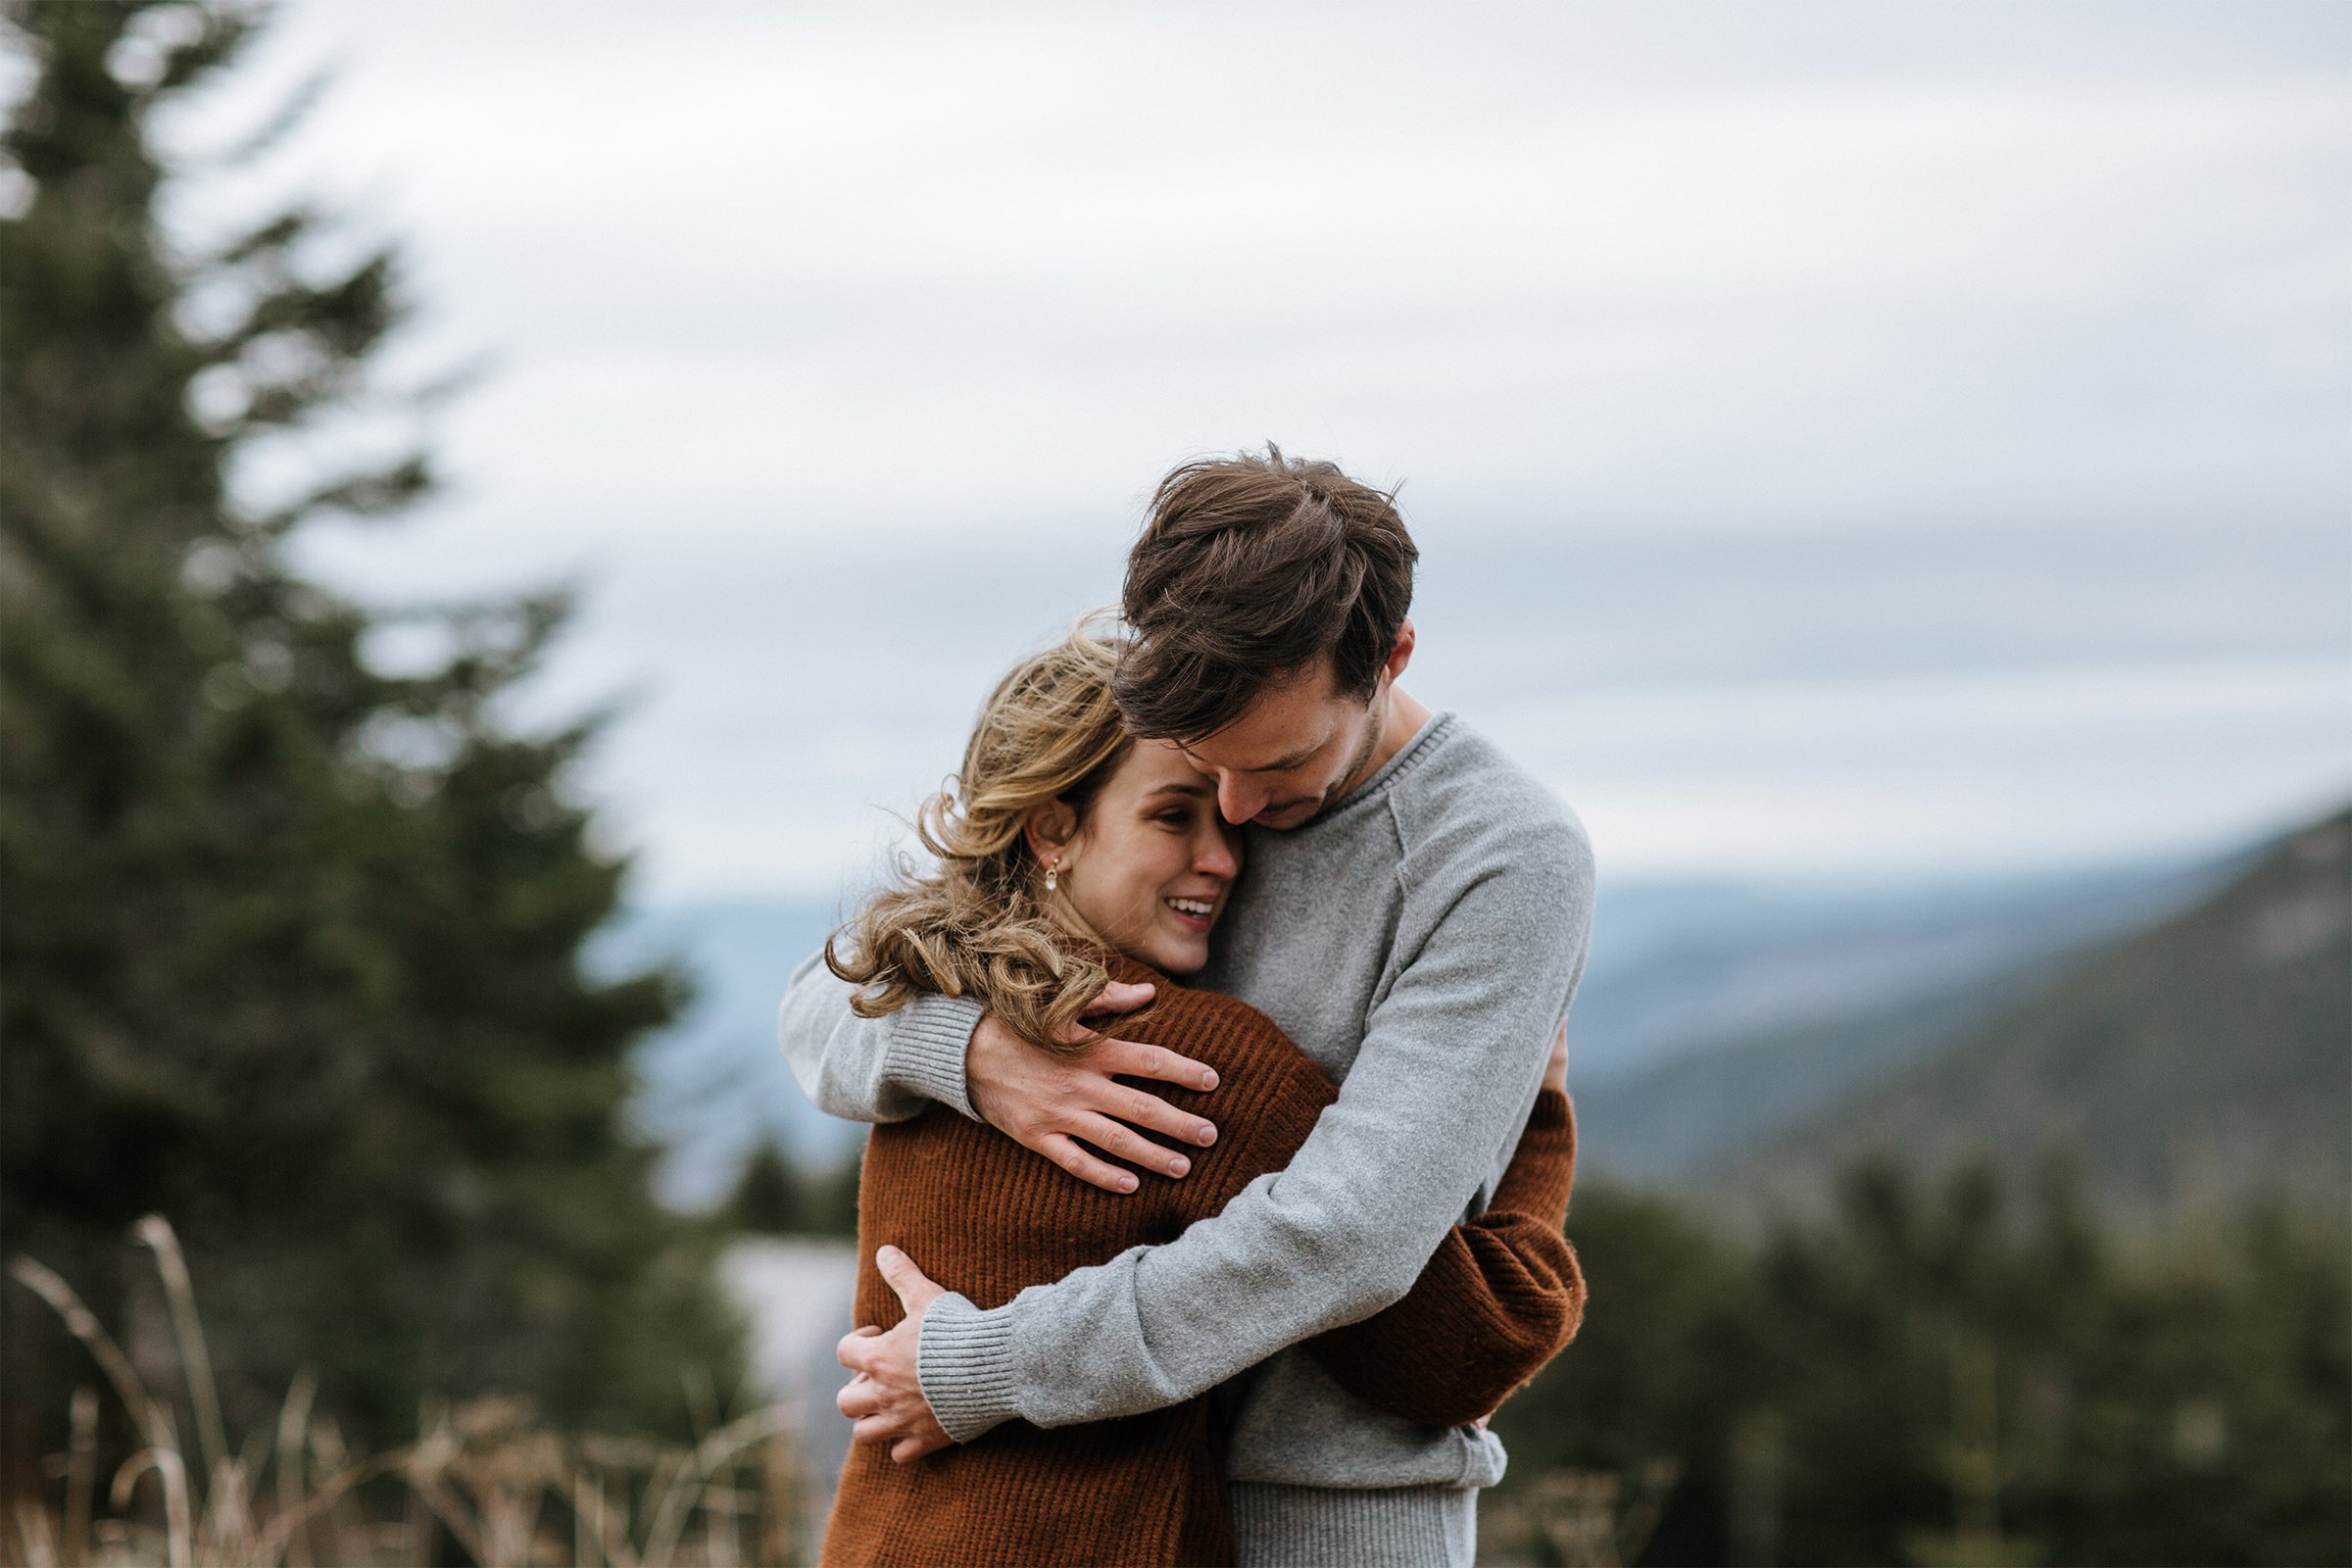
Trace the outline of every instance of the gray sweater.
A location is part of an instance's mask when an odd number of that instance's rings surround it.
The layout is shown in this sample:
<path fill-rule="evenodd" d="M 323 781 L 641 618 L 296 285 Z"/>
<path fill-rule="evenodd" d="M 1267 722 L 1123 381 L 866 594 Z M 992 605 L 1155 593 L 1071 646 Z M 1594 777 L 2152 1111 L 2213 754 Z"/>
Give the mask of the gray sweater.
<path fill-rule="evenodd" d="M 1265 1362 L 1243 1396 L 1229 1460 L 1235 1482 L 1348 1489 L 1490 1485 L 1501 1474 L 1501 1446 L 1487 1431 L 1418 1427 L 1354 1400 L 1290 1347 L 1325 1329 L 1366 1317 L 1403 1297 L 1449 1226 L 1482 1211 L 1516 1144 L 1582 970 L 1593 895 L 1593 864 L 1585 831 L 1556 797 L 1450 714 L 1437 716 L 1379 773 L 1304 827 L 1249 834 L 1247 866 L 1200 982 L 1267 1011 L 1342 1087 L 1290 1167 L 1254 1181 L 1222 1211 L 1164 1246 L 1138 1248 L 986 1312 L 953 1293 L 936 1300 L 924 1320 L 917 1360 L 924 1393 L 949 1435 L 964 1442 L 1016 1415 L 1048 1428 L 1177 1403 Z M 780 1041 L 799 1081 L 823 1110 L 862 1120 L 899 1120 L 936 1100 L 972 1114 L 961 1072 L 976 1005 L 933 997 L 875 1021 L 850 1013 L 847 987 L 813 961 L 799 972 L 782 1007 Z"/>

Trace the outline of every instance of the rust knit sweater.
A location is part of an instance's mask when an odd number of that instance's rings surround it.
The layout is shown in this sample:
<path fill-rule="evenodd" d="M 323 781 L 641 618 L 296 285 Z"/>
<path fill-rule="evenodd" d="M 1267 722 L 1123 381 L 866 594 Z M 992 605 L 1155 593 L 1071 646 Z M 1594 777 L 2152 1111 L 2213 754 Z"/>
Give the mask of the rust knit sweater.
<path fill-rule="evenodd" d="M 1126 958 L 1112 959 L 1114 978 L 1153 982 L 1159 999 L 1148 1016 L 1121 1033 L 1206 1061 L 1219 1075 L 1215 1098 L 1149 1086 L 1196 1114 L 1214 1112 L 1221 1135 L 1180 1182 L 1146 1176 L 1136 1194 L 1118 1197 L 1082 1184 L 995 1130 L 940 1106 L 871 1132 L 860 1183 L 857 1322 L 891 1327 L 905 1314 L 872 1261 L 880 1245 L 898 1245 L 932 1278 L 987 1308 L 1138 1245 L 1167 1242 L 1193 1221 L 1215 1213 L 1251 1179 L 1286 1166 L 1337 1092 L 1328 1077 L 1264 1015 L 1227 996 L 1186 989 Z M 823 1549 L 827 1568 L 893 1564 L 1231 1563 L 1234 1553 L 1222 1462 L 1222 1432 L 1208 1396 L 1137 1416 L 1049 1430 L 1009 1421 L 978 1441 L 904 1465 L 879 1445 L 855 1446 L 845 1468 Z M 1382 1313 L 1309 1341 L 1308 1351 L 1349 1393 L 1410 1420 L 1453 1426 L 1488 1413 L 1572 1338 L 1583 1316 L 1584 1281 L 1561 1230 L 1574 1170 L 1574 1117 L 1564 1095 L 1545 1089 L 1487 1214 L 1450 1231 L 1407 1297 Z"/>

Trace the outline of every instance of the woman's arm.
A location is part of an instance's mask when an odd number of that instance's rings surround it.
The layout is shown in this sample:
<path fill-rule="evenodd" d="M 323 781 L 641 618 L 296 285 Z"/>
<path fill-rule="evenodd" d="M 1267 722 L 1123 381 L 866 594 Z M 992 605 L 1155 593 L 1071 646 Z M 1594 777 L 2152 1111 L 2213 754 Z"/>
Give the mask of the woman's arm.
<path fill-rule="evenodd" d="M 1404 1299 L 1369 1318 L 1306 1341 L 1306 1349 L 1342 1387 L 1379 1408 L 1430 1426 L 1458 1426 L 1490 1414 L 1565 1346 L 1580 1328 L 1587 1291 L 1575 1253 L 1561 1233 L 1574 1171 L 1575 1132 L 1572 1106 L 1564 1092 L 1564 1052 L 1556 1053 L 1523 1137 L 1487 1213 L 1450 1231 Z"/>

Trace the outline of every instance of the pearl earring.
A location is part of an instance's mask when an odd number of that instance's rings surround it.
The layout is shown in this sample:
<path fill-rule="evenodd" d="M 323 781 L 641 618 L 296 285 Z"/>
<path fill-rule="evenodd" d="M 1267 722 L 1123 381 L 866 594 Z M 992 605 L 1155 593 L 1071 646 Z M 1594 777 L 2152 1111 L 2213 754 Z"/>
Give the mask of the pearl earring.
<path fill-rule="evenodd" d="M 1045 887 L 1050 892 L 1055 891 L 1057 887 L 1057 876 L 1061 861 L 1057 858 L 1049 865 L 1045 879 Z"/>

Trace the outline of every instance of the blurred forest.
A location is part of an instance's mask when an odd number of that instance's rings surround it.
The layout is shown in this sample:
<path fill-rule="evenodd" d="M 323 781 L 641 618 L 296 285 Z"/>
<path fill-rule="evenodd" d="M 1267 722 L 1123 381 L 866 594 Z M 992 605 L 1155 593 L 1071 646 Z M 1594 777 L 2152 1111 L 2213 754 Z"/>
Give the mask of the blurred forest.
<path fill-rule="evenodd" d="M 197 246 L 158 224 L 172 184 L 269 155 L 301 105 L 213 165 L 167 166 L 151 117 L 233 67 L 262 14 L 223 4 L 6 0 L 7 48 L 30 64 L 0 147 L 21 180 L 0 231 L 0 1249 L 45 1266 L 0 1285 L 0 1502 L 62 1521 L 55 1560 L 80 1561 L 90 1456 L 224 1429 L 299 1434 L 324 1475 L 360 1476 L 346 1454 L 402 1444 L 406 1531 L 380 1560 L 662 1561 L 685 1546 L 679 1476 L 712 1477 L 784 1433 L 716 1419 L 746 1356 L 711 1265 L 731 1237 L 853 1233 L 856 1170 L 805 1168 L 762 1147 L 714 1214 L 683 1217 L 651 1198 L 652 1151 L 627 1120 L 631 1051 L 684 1005 L 680 976 L 585 957 L 616 912 L 625 865 L 597 848 L 568 776 L 598 721 L 535 730 L 512 705 L 564 624 L 564 596 L 406 609 L 361 604 L 297 574 L 288 544 L 302 529 L 393 520 L 433 487 L 428 452 L 380 443 L 434 389 L 386 386 L 377 356 L 409 306 L 395 253 L 351 251 L 352 229 L 321 205 L 294 206 Z M 2352 818 L 2295 835 L 2193 911 L 2092 952 L 1943 1052 L 1833 1105 L 1763 1151 L 1675 1189 L 1587 1181 L 1569 1220 L 1593 1295 L 1581 1339 L 1497 1416 L 1513 1464 L 1482 1514 L 1494 1560 L 1551 1563 L 2338 1563 L 2352 1560 Z M 255 1529 L 259 1481 L 215 1454 L 205 1560 L 281 1561 L 303 1537 Z M 741 1493 L 761 1562 L 801 1552 L 812 1515 L 764 1453 Z M 94 1321 L 168 1410 L 92 1400 Z M 603 1475 L 627 1473 L 638 1523 L 607 1539 Z M 371 657 L 388 631 L 439 650 L 422 665 Z M 0 1560 L 41 1557 L 0 1521 Z M 312 1400 L 342 1437 L 309 1440 Z M 173 1282 L 194 1277 L 202 1337 Z"/>
<path fill-rule="evenodd" d="M 2285 835 L 2188 909 L 2082 953 L 1934 1058 L 1854 1089 L 1771 1144 L 1671 1193 L 1587 1183 L 1568 1218 L 1592 1293 L 1582 1337 L 1497 1416 L 1513 1466 L 1485 1514 L 1487 1550 L 1519 1562 L 2336 1563 L 2352 1558 L 2352 811 Z"/>
<path fill-rule="evenodd" d="M 651 1200 L 648 1150 L 623 1121 L 630 1048 L 682 1002 L 673 973 L 591 974 L 581 944 L 613 914 L 624 866 L 593 846 L 565 777 L 597 723 L 530 731 L 505 713 L 565 617 L 563 595 L 386 611 L 298 577 L 287 549 L 301 529 L 393 518 L 433 486 L 427 453 L 380 443 L 431 390 L 385 386 L 373 359 L 407 309 L 394 253 L 353 253 L 353 230 L 319 205 L 292 206 L 196 249 L 157 221 L 166 187 L 265 157 L 301 106 L 209 169 L 160 166 L 152 118 L 231 67 L 261 20 L 251 7 L 13 0 L 6 47 L 31 65 L 4 135 L 20 195 L 0 227 L 0 599 L 8 628 L 0 653 L 0 949 L 6 1050 L 0 1130 L 0 1248 L 57 1270 L 146 1365 L 168 1357 L 172 1338 L 155 1276 L 129 1241 L 141 1215 L 167 1216 L 202 1288 L 222 1402 L 236 1427 L 264 1418 L 305 1368 L 350 1435 L 378 1443 L 415 1433 L 420 1396 L 500 1391 L 531 1399 L 552 1419 L 622 1430 L 683 1430 L 682 1366 L 733 1386 L 739 1336 L 710 1280 L 710 1236 Z M 12 1284 L 0 1296 L 7 1490 L 36 1486 L 89 1363 L 49 1309 Z M 439 650 L 425 665 L 389 672 L 370 645 L 388 627 Z"/>
<path fill-rule="evenodd" d="M 1494 1419 L 1511 1451 L 1511 1471 L 1482 1508 L 1482 1551 L 1498 1562 L 2112 1564 L 2342 1563 L 2352 1549 L 2348 1257 L 2341 1212 L 2262 1200 L 2179 1217 L 2160 1234 L 2121 1236 L 2090 1207 L 2079 1172 L 2061 1157 L 2019 1171 L 1977 1158 L 1927 1176 L 1889 1157 L 1848 1166 L 1830 1214 L 1774 1224 L 1762 1238 L 1725 1233 L 1699 1205 L 1618 1188 L 1581 1189 L 1569 1222 L 1592 1294 L 1581 1338 Z"/>

